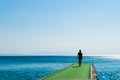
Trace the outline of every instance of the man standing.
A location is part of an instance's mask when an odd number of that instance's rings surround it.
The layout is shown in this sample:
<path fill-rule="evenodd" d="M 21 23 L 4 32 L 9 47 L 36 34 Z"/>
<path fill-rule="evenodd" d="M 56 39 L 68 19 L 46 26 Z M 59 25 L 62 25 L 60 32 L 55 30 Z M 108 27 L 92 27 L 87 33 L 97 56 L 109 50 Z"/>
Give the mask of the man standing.
<path fill-rule="evenodd" d="M 79 66 L 81 66 L 82 58 L 82 53 L 80 49 L 77 55 Z"/>

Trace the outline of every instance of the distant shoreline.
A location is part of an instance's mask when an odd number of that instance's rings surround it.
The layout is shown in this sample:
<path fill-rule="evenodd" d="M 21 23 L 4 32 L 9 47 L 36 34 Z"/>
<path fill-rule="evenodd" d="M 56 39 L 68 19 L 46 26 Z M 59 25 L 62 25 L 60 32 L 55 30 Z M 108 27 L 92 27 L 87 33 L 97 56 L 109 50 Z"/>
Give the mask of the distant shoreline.
<path fill-rule="evenodd" d="M 75 55 L 0 55 L 1 56 L 77 56 Z M 110 56 L 120 57 L 120 55 L 82 55 L 85 56 L 95 56 L 98 57 L 96 56 L 100 57 L 105 56 L 111 57 Z"/>

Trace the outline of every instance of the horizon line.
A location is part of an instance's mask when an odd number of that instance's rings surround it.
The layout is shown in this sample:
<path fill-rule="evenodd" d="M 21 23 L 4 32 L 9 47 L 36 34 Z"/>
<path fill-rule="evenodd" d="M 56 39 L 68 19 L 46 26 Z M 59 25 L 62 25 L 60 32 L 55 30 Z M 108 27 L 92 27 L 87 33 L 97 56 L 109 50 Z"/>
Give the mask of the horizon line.
<path fill-rule="evenodd" d="M 56 54 L 52 55 L 54 54 L 49 55 L 45 55 L 39 54 L 41 55 L 0 55 L 1 56 L 78 56 L 76 55 L 54 55 Z M 120 56 L 120 55 L 82 55 L 85 56 Z"/>

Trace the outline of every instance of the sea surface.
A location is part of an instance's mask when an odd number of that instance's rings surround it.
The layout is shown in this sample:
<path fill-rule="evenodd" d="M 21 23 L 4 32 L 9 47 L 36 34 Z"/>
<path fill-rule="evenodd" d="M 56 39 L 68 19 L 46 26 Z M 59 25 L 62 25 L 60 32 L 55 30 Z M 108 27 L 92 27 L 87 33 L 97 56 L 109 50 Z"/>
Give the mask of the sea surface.
<path fill-rule="evenodd" d="M 59 70 L 68 66 L 74 63 L 77 63 L 77 57 L 73 56 L 0 56 L 0 80 L 37 80 L 35 79 L 43 77 L 55 71 Z M 84 56 L 83 59 L 83 63 L 91 63 L 95 65 L 97 72 L 99 80 L 120 80 L 120 57 L 118 56 Z"/>

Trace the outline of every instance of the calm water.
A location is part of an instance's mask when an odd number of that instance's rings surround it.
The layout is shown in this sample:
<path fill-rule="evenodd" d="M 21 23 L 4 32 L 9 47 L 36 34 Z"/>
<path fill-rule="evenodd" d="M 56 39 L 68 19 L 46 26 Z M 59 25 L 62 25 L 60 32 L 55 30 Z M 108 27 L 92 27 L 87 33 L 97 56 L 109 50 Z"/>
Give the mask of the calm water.
<path fill-rule="evenodd" d="M 63 68 L 77 62 L 77 58 L 74 56 L 5 56 L 1 56 L 0 59 L 0 80 L 35 80 L 51 73 L 55 71 Z M 98 77 L 99 75 L 99 80 L 120 80 L 120 58 L 118 57 L 100 57 L 88 56 L 84 56 L 83 59 L 83 63 L 93 63 L 95 66 L 97 71 Z"/>

